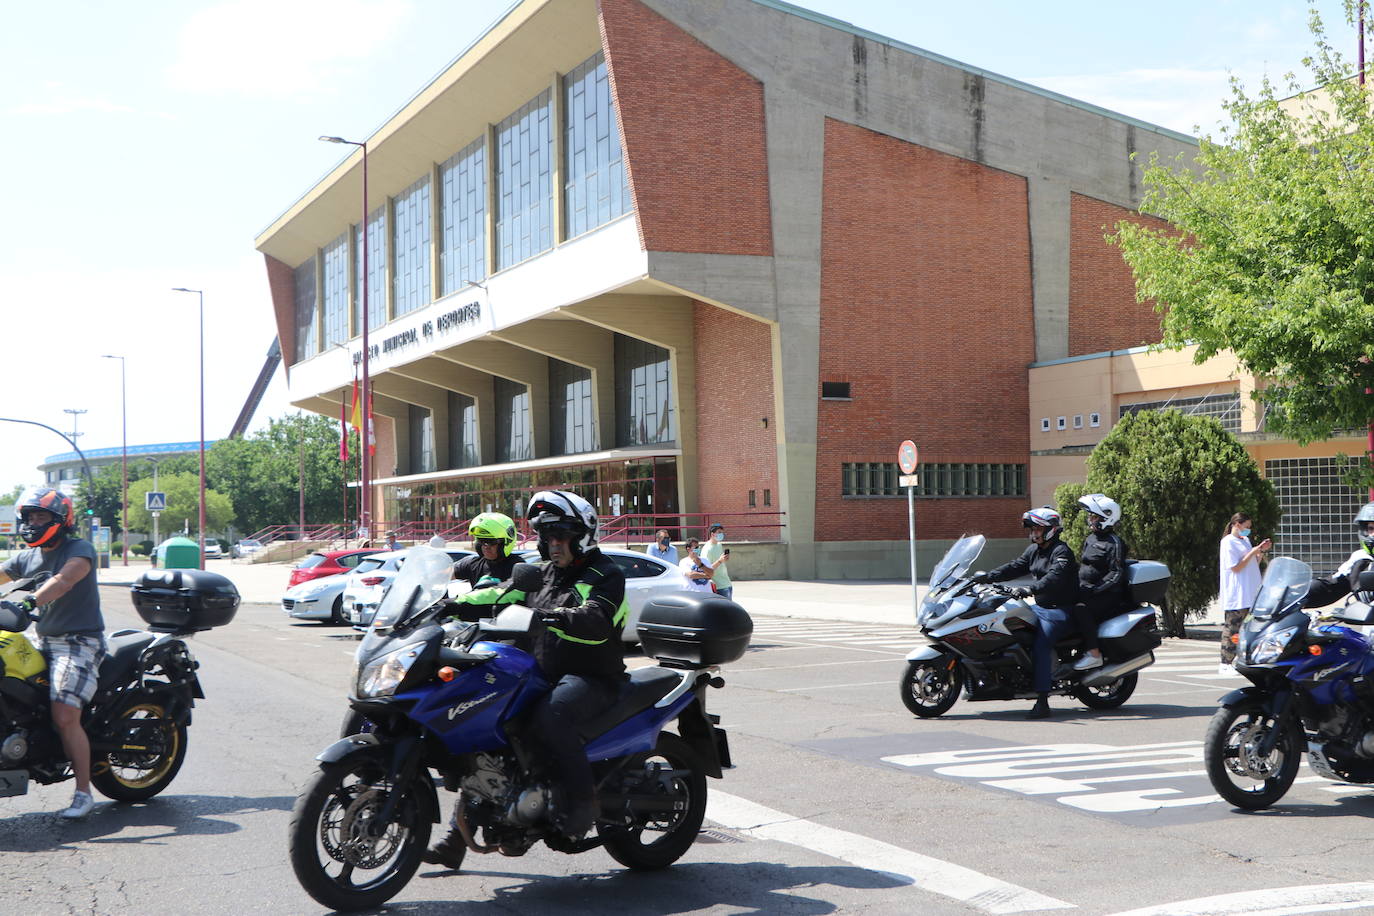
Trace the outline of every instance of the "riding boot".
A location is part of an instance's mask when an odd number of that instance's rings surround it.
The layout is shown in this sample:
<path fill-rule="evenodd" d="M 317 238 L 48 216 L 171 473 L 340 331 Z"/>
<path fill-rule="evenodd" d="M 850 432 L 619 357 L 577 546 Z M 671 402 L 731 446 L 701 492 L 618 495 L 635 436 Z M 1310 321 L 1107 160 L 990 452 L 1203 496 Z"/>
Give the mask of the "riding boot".
<path fill-rule="evenodd" d="M 451 869 L 456 870 L 460 868 L 467 850 L 466 842 L 458 828 L 454 825 L 443 838 L 432 846 L 422 855 L 422 859 L 425 863 L 443 865 Z"/>
<path fill-rule="evenodd" d="M 1042 719 L 1050 717 L 1051 713 L 1048 701 L 1048 694 L 1045 692 L 1040 692 L 1034 705 L 1026 717 L 1028 719 Z"/>

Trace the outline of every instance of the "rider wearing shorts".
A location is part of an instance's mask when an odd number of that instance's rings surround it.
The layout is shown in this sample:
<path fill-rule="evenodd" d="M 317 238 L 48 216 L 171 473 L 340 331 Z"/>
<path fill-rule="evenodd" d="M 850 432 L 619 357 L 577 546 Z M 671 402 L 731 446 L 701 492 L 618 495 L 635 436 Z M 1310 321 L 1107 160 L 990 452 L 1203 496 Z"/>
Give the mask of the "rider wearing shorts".
<path fill-rule="evenodd" d="M 58 490 L 44 487 L 28 489 L 15 505 L 21 538 L 29 545 L 0 567 L 0 583 L 46 573 L 50 576 L 25 603 L 43 608 L 36 629 L 40 649 L 49 663 L 51 718 L 73 769 L 76 785 L 72 804 L 60 814 L 69 820 L 85 817 L 94 806 L 90 785 L 91 755 L 89 742 L 81 723 L 82 709 L 96 693 L 99 666 L 106 652 L 96 573 L 96 554 L 91 544 L 74 536 L 75 519 L 72 501 Z"/>

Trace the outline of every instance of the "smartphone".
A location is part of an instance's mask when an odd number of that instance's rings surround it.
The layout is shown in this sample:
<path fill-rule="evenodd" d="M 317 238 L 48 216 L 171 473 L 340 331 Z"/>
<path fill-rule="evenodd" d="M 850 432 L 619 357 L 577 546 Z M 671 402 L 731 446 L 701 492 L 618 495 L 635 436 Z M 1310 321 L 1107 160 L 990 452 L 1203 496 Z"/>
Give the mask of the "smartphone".
<path fill-rule="evenodd" d="M 730 550 L 731 549 L 727 548 L 723 551 L 723 556 L 728 557 L 730 556 Z"/>

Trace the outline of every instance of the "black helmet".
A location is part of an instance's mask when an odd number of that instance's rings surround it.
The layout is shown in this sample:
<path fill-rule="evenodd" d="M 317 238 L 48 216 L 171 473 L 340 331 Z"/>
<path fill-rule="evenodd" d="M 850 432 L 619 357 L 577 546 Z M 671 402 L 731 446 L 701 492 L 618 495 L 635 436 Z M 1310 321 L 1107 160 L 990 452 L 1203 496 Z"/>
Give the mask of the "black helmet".
<path fill-rule="evenodd" d="M 539 550 L 541 557 L 548 559 L 547 540 L 549 534 L 559 532 L 569 536 L 573 555 L 579 556 L 597 543 L 598 520 L 592 506 L 582 497 L 572 492 L 554 490 L 535 493 L 526 511 L 526 519 L 539 537 Z"/>
<path fill-rule="evenodd" d="M 48 487 L 30 487 L 21 494 L 15 505 L 15 514 L 20 523 L 19 532 L 22 539 L 31 546 L 53 545 L 65 532 L 75 529 L 75 515 L 72 500 L 58 490 Z M 52 521 L 40 526 L 29 522 L 27 513 L 34 510 L 42 510 L 52 514 Z"/>
<path fill-rule="evenodd" d="M 1374 522 L 1374 502 L 1369 502 L 1360 509 L 1354 518 L 1354 522 L 1360 542 L 1367 553 L 1374 557 L 1374 533 L 1366 534 L 1363 529 L 1364 522 Z"/>

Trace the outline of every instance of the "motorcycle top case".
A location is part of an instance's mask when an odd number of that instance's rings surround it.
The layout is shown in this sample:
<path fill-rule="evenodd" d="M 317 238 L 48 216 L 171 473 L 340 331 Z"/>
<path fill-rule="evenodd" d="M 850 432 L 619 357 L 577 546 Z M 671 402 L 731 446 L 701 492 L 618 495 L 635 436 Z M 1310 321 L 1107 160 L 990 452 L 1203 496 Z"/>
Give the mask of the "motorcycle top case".
<path fill-rule="evenodd" d="M 135 608 L 150 630 L 168 632 L 209 629 L 227 624 L 234 618 L 240 602 L 240 596 L 234 584 L 223 575 L 202 570 L 188 569 L 165 569 L 146 572 L 131 589 Z"/>
<path fill-rule="evenodd" d="M 637 633 L 644 653 L 670 665 L 708 666 L 725 664 L 739 659 L 747 650 L 752 632 L 752 619 L 743 608 L 732 601 L 712 595 L 695 596 L 664 596 L 649 600 L 642 609 L 637 628 Z"/>
<path fill-rule="evenodd" d="M 1131 599 L 1138 604 L 1143 603 L 1159 606 L 1165 599 L 1170 577 L 1168 567 L 1163 563 L 1148 560 L 1130 561 L 1127 570 L 1127 578 Z"/>

